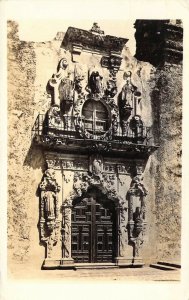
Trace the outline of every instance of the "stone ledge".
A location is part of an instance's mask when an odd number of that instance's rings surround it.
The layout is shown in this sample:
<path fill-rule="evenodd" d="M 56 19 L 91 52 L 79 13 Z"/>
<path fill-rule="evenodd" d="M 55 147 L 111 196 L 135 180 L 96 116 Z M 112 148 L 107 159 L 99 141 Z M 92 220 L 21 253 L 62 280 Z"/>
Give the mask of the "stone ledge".
<path fill-rule="evenodd" d="M 136 258 L 130 257 L 132 258 L 122 257 L 116 257 L 115 259 L 116 265 L 118 265 L 120 267 L 143 267 L 144 265 L 142 258 L 138 257 Z"/>
<path fill-rule="evenodd" d="M 95 51 L 108 53 L 113 51 L 120 54 L 124 46 L 128 41 L 128 39 L 107 35 L 98 35 L 92 32 L 85 30 L 77 28 L 71 27 L 69 27 L 65 35 L 61 45 L 62 48 L 69 49 L 71 52 L 73 46 L 82 47 L 82 50 L 93 50 Z"/>

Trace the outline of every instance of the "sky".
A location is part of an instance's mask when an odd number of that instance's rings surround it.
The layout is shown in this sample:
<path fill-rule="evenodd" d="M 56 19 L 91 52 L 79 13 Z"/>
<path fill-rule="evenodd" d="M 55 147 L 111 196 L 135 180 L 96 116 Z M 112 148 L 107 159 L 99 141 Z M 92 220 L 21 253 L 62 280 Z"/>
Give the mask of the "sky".
<path fill-rule="evenodd" d="M 53 20 L 35 19 L 31 20 L 19 19 L 15 19 L 19 25 L 19 39 L 27 41 L 48 41 L 53 39 L 58 31 L 66 32 L 67 28 L 70 26 L 88 30 L 90 30 L 92 26 L 93 22 L 97 22 L 103 31 L 104 30 L 105 34 L 110 35 L 114 35 L 120 37 L 128 38 L 129 40 L 127 44 L 130 50 L 133 55 L 135 54 L 135 40 L 134 35 L 135 31 L 134 24 L 135 20 L 99 20 L 95 18 L 91 18 L 90 20 L 76 20 L 72 19 L 68 20 L 67 19 L 57 20 Z"/>

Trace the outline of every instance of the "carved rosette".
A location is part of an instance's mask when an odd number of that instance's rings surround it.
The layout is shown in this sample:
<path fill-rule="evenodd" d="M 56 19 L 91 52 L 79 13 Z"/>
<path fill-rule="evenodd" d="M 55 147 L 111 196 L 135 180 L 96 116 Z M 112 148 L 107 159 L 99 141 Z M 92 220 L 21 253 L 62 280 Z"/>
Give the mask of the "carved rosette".
<path fill-rule="evenodd" d="M 60 222 L 58 219 L 59 212 L 58 203 L 58 198 L 57 194 L 60 190 L 60 188 L 56 181 L 55 176 L 54 178 L 55 173 L 53 169 L 47 169 L 44 174 L 43 178 L 39 186 L 40 194 L 40 218 L 39 222 L 40 234 L 40 238 L 41 242 L 45 243 L 47 247 L 47 258 L 50 258 L 53 246 L 57 243 L 58 239 L 58 235 L 60 226 Z"/>
<path fill-rule="evenodd" d="M 145 230 L 146 225 L 145 218 L 146 205 L 145 204 L 145 198 L 147 194 L 147 191 L 143 184 L 143 177 L 142 173 L 143 167 L 142 165 L 137 165 L 135 170 L 136 172 L 131 182 L 130 188 L 127 194 L 128 204 L 128 234 L 129 242 L 134 248 L 133 253 L 134 251 L 134 257 L 139 257 L 140 255 L 140 248 L 143 243 L 143 237 Z"/>

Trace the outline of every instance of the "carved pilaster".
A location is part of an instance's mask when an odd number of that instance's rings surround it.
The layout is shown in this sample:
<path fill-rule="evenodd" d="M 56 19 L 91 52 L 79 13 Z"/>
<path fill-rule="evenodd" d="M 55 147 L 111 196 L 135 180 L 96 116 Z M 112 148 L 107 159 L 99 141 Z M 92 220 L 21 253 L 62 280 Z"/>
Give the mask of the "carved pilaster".
<path fill-rule="evenodd" d="M 145 217 L 145 212 L 146 208 L 145 203 L 145 198 L 147 194 L 147 191 L 143 184 L 143 176 L 142 174 L 143 166 L 139 164 L 136 164 L 136 168 L 134 173 L 135 175 L 132 180 L 127 196 L 128 202 L 128 232 L 129 244 L 133 246 L 133 254 L 134 260 L 138 259 L 141 260 L 140 255 L 140 250 L 141 246 L 143 243 L 143 237 L 146 226 Z"/>
<path fill-rule="evenodd" d="M 73 264 L 74 261 L 73 260 L 71 256 L 71 221 L 72 205 L 71 205 L 68 203 L 64 203 L 63 207 L 62 208 L 63 219 L 62 224 L 62 256 L 61 265 L 64 265 Z"/>
<path fill-rule="evenodd" d="M 39 186 L 40 194 L 40 218 L 39 223 L 40 237 L 41 243 L 44 243 L 46 247 L 46 253 L 45 257 L 48 259 L 52 257 L 53 246 L 54 247 L 58 241 L 60 228 L 59 212 L 58 199 L 58 195 L 57 195 L 60 190 L 60 188 L 56 181 L 55 177 L 55 173 L 53 169 L 47 169 L 44 174 L 43 178 Z"/>
<path fill-rule="evenodd" d="M 115 210 L 116 208 L 116 225 L 117 233 L 116 231 L 117 237 L 117 251 L 116 256 L 119 257 L 121 256 L 120 251 L 120 238 L 121 234 L 120 223 L 120 205 L 118 205 L 120 204 L 116 205 Z"/>

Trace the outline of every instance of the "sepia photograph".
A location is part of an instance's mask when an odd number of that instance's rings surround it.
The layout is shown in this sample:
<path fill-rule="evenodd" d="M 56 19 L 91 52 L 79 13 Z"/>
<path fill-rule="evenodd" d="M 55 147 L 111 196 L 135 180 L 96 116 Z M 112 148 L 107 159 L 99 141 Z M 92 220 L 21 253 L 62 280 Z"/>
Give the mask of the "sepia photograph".
<path fill-rule="evenodd" d="M 131 54 L 128 44 L 127 32 L 129 28 L 126 21 L 121 22 L 125 29 L 124 36 L 120 37 L 116 21 L 117 35 L 111 35 L 111 29 L 106 33 L 97 22 L 92 22 L 88 30 L 70 25 L 65 32 L 58 32 L 53 40 L 38 42 L 19 40 L 19 24 L 13 21 L 8 21 L 8 64 L 9 154 L 8 254 L 10 275 L 23 276 L 46 276 L 44 271 L 40 274 L 40 270 L 60 269 L 64 271 L 64 276 L 95 277 L 107 274 L 107 277 L 143 277 L 179 280 L 181 240 L 181 136 L 182 114 L 182 49 L 183 29 L 181 20 L 138 20 L 129 23 L 135 40 L 135 55 Z M 30 272 L 26 275 L 27 267 Z"/>
<path fill-rule="evenodd" d="M 86 18 L 70 16 L 59 18 L 28 18 L 10 17 L 6 19 L 7 95 L 7 240 L 6 250 L 7 280 L 15 283 L 28 282 L 89 284 L 108 283 L 132 284 L 143 283 L 179 285 L 182 281 L 183 253 L 182 185 L 183 85 L 183 34 L 185 28 L 182 16 L 175 17 L 137 17 L 103 18 L 91 14 Z M 176 298 L 169 295 L 161 300 L 188 300 L 189 298 Z"/>

